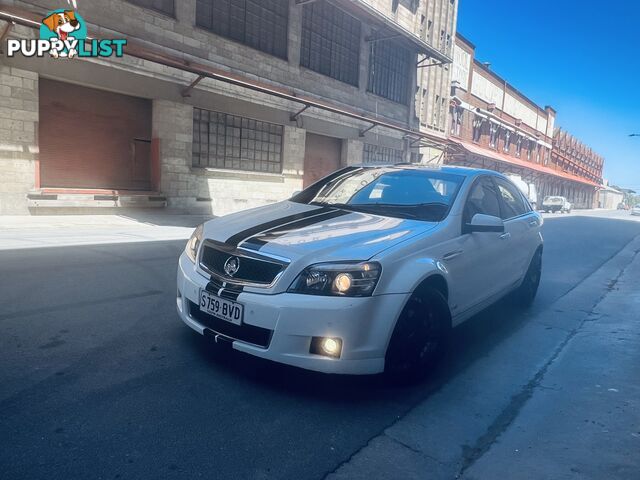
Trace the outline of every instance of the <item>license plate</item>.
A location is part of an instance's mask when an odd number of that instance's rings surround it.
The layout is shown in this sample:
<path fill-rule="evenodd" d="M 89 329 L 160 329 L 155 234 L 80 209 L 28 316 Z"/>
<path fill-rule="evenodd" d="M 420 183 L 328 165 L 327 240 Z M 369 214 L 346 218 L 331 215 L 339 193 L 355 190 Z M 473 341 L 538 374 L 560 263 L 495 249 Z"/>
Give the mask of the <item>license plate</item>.
<path fill-rule="evenodd" d="M 237 325 L 241 325 L 243 318 L 243 305 L 217 296 L 210 293 L 205 290 L 200 290 L 200 310 L 206 313 Z"/>

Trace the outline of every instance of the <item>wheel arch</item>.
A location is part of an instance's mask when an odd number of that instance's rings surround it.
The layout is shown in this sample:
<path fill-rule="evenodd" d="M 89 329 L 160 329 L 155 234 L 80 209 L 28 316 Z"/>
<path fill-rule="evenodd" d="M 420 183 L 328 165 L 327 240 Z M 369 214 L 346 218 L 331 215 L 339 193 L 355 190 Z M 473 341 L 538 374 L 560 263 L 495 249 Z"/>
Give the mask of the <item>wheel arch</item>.
<path fill-rule="evenodd" d="M 447 280 L 441 273 L 435 272 L 431 272 L 424 277 L 419 281 L 417 283 L 412 290 L 410 296 L 409 294 L 402 308 L 397 314 L 392 326 L 390 334 L 392 334 L 398 321 L 402 315 L 408 302 L 413 295 L 425 292 L 429 289 L 434 289 L 442 294 L 448 306 L 449 296 L 449 286 Z M 451 317 L 450 306 L 449 309 L 449 319 L 451 322 Z"/>
<path fill-rule="evenodd" d="M 426 277 L 421 280 L 414 290 L 412 294 L 418 294 L 430 288 L 434 289 L 440 292 L 448 302 L 449 296 L 449 289 L 448 282 L 442 274 L 438 273 L 432 273 Z"/>

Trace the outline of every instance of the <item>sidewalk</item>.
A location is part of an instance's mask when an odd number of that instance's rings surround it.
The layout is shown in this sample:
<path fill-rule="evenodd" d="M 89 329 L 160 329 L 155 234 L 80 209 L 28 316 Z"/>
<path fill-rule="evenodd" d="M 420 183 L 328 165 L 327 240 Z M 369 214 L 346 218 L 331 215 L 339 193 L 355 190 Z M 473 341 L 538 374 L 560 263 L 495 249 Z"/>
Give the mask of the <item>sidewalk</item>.
<path fill-rule="evenodd" d="M 143 212 L 130 215 L 85 215 L 41 216 L 0 216 L 0 250 L 83 245 L 175 240 L 188 239 L 195 227 L 212 217 L 201 215 L 177 215 L 162 213 Z"/>
<path fill-rule="evenodd" d="M 635 259 L 609 286 L 603 298 L 569 339 L 566 346 L 551 363 L 536 387 L 534 394 L 508 429 L 488 451 L 473 465 L 465 471 L 463 478 L 470 480 L 505 478 L 558 479 L 564 478 L 623 479 L 640 478 L 640 245 L 636 245 Z"/>
<path fill-rule="evenodd" d="M 379 435 L 327 477 L 332 480 L 401 478 L 430 480 L 437 479 L 493 480 L 548 479 L 640 479 L 640 236 L 636 238 L 593 274 L 543 312 L 531 316 L 520 330 L 423 401 Z"/>

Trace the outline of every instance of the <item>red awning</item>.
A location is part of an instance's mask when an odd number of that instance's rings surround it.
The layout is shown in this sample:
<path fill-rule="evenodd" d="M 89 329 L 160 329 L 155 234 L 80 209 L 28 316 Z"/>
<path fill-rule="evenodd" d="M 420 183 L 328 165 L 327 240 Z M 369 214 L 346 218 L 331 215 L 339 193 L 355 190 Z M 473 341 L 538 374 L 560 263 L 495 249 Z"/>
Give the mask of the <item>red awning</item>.
<path fill-rule="evenodd" d="M 471 143 L 455 140 L 456 143 L 464 148 L 468 152 L 472 154 L 481 156 L 504 163 L 535 171 L 541 173 L 558 177 L 563 179 L 597 187 L 601 186 L 597 183 L 573 174 L 556 170 L 550 167 L 505 155 L 493 150 L 487 149 Z"/>

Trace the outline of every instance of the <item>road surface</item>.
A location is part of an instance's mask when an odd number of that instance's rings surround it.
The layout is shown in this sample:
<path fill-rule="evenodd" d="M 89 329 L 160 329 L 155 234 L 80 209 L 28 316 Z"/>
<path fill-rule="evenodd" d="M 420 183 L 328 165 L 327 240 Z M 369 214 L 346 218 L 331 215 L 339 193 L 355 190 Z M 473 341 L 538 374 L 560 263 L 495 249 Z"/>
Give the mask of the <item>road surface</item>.
<path fill-rule="evenodd" d="M 133 478 L 138 479 L 180 478 L 321 479 L 333 473 L 376 437 L 425 400 L 445 389 L 499 346 L 526 350 L 527 344 L 517 335 L 533 314 L 543 312 L 586 279 L 640 233 L 640 222 L 629 220 L 628 211 L 595 214 L 546 215 L 544 269 L 539 295 L 532 311 L 523 312 L 503 304 L 490 309 L 455 330 L 453 351 L 423 384 L 411 387 L 391 387 L 376 377 L 355 378 L 325 376 L 276 365 L 237 354 L 222 354 L 178 320 L 175 310 L 175 267 L 185 241 L 168 241 L 11 250 L 0 250 L 0 468 L 5 479 Z M 453 429 L 467 429 L 463 416 Z M 464 410 L 452 396 L 451 403 Z"/>

